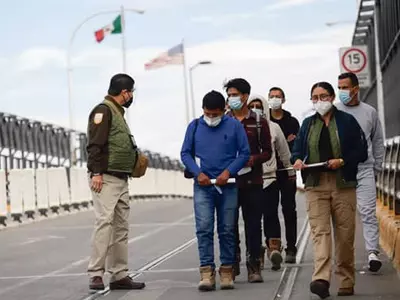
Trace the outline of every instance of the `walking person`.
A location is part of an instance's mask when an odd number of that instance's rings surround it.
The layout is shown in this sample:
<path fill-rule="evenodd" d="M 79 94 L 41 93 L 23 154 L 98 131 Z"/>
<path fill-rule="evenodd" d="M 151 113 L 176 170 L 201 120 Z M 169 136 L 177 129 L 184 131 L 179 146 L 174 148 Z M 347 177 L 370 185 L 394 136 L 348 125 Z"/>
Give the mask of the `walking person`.
<path fill-rule="evenodd" d="M 334 88 L 327 82 L 320 82 L 313 85 L 311 92 L 311 97 L 316 113 L 303 121 L 294 145 L 291 159 L 296 170 L 302 170 L 302 176 L 306 191 L 306 205 L 313 242 L 314 262 L 314 270 L 310 287 L 311 292 L 323 299 L 328 297 L 331 278 L 332 245 L 331 226 L 332 220 L 335 245 L 335 264 L 339 287 L 338 296 L 348 296 L 354 294 L 355 277 L 354 254 L 356 203 L 357 169 L 359 163 L 365 162 L 368 156 L 367 145 L 363 131 L 353 116 L 337 109 L 332 103 L 335 98 Z M 326 167 L 310 168 L 304 168 L 309 164 L 320 162 L 327 162 Z"/>
<path fill-rule="evenodd" d="M 88 160 L 87 165 L 90 177 L 90 187 L 92 191 L 93 202 L 96 220 L 94 232 L 92 238 L 92 250 L 88 267 L 90 278 L 89 288 L 96 290 L 104 290 L 103 276 L 107 265 L 107 271 L 111 274 L 110 283 L 110 289 L 143 289 L 146 285 L 141 282 L 134 282 L 128 275 L 128 251 L 129 213 L 130 209 L 128 187 L 128 179 L 138 162 L 138 154 L 136 145 L 124 117 L 124 108 L 129 108 L 132 102 L 134 89 L 134 80 L 128 74 L 117 74 L 111 78 L 108 94 L 102 103 L 96 106 L 90 114 L 88 122 Z"/>
<path fill-rule="evenodd" d="M 259 95 L 250 95 L 248 102 L 248 108 L 259 114 L 267 120 L 270 127 L 271 136 L 272 154 L 270 160 L 263 164 L 263 199 L 262 204 L 263 226 L 264 231 L 266 248 L 262 245 L 260 257 L 261 269 L 264 269 L 265 250 L 267 250 L 267 256 L 272 264 L 272 270 L 280 270 L 283 259 L 281 252 L 282 251 L 281 232 L 278 209 L 279 207 L 279 185 L 277 179 L 277 158 L 279 158 L 284 168 L 292 167 L 290 160 L 291 155 L 287 141 L 280 127 L 277 123 L 270 121 L 270 112 L 267 100 L 263 97 Z M 295 176 L 295 170 L 290 170 L 288 176 Z"/>
<path fill-rule="evenodd" d="M 286 251 L 285 262 L 288 263 L 295 263 L 296 259 L 297 249 L 296 245 L 297 239 L 297 221 L 296 198 L 297 187 L 296 174 L 294 173 L 288 174 L 287 171 L 277 172 L 277 180 L 281 203 L 285 226 L 286 246 L 285 253 Z M 288 143 L 291 152 L 292 148 L 299 129 L 299 123 L 296 118 L 292 116 L 290 112 L 282 108 L 286 100 L 284 91 L 279 87 L 273 87 L 269 90 L 268 101 L 270 109 L 270 117 L 271 121 L 277 123 L 283 131 Z M 285 168 L 279 156 L 277 156 L 278 162 L 278 169 Z"/>
<path fill-rule="evenodd" d="M 368 160 L 359 165 L 357 177 L 358 181 L 357 190 L 357 206 L 363 225 L 363 231 L 365 242 L 365 246 L 368 253 L 368 264 L 370 272 L 376 272 L 380 270 L 382 263 L 379 258 L 379 227 L 376 212 L 376 203 L 377 199 L 376 190 L 376 176 L 382 169 L 383 159 L 385 150 L 384 145 L 383 131 L 378 116 L 377 111 L 371 106 L 360 101 L 359 96 L 359 82 L 357 76 L 353 73 L 342 73 L 338 78 L 339 98 L 341 102 L 337 104 L 337 108 L 354 116 L 363 130 L 368 144 Z"/>
<path fill-rule="evenodd" d="M 234 178 L 250 159 L 250 150 L 245 131 L 240 122 L 224 114 L 225 108 L 225 99 L 221 93 L 215 91 L 211 91 L 203 97 L 203 116 L 191 122 L 187 129 L 181 152 L 181 159 L 187 170 L 194 178 L 194 207 L 197 239 L 200 262 L 200 273 L 201 279 L 197 289 L 204 291 L 208 291 L 216 289 L 214 253 L 214 229 L 215 211 L 217 216 L 217 229 L 219 240 L 221 265 L 219 269 L 221 289 L 234 289 L 234 279 L 233 266 L 235 262 L 236 243 L 235 228 L 238 203 L 238 192 L 235 183 L 228 183 L 229 178 Z M 210 183 L 212 178 L 216 180 L 215 185 Z"/>
<path fill-rule="evenodd" d="M 268 123 L 264 118 L 248 109 L 247 103 L 251 89 L 250 85 L 245 79 L 239 78 L 235 78 L 226 83 L 225 87 L 228 97 L 228 103 L 231 111 L 229 115 L 241 122 L 242 126 L 245 128 L 251 154 L 249 161 L 247 163 L 246 168 L 242 169 L 237 178 L 239 201 L 239 207 L 241 207 L 245 229 L 246 250 L 247 256 L 246 263 L 248 274 L 248 281 L 251 283 L 257 283 L 262 282 L 260 254 L 262 243 L 261 225 L 263 193 L 263 172 L 262 165 L 271 158 L 271 137 Z M 239 208 L 237 214 L 236 232 L 237 240 L 237 261 L 235 269 L 235 275 L 240 273 L 240 256 L 239 231 L 238 220 L 239 222 Z"/>

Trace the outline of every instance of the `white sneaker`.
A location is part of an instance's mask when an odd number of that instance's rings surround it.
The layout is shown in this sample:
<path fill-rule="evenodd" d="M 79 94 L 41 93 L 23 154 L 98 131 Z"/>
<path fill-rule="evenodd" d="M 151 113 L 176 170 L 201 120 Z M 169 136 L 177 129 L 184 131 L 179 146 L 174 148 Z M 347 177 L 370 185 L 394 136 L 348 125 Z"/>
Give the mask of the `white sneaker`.
<path fill-rule="evenodd" d="M 380 269 L 382 265 L 382 263 L 378 257 L 377 253 L 371 252 L 368 257 L 369 265 L 369 270 L 372 272 L 378 272 Z"/>

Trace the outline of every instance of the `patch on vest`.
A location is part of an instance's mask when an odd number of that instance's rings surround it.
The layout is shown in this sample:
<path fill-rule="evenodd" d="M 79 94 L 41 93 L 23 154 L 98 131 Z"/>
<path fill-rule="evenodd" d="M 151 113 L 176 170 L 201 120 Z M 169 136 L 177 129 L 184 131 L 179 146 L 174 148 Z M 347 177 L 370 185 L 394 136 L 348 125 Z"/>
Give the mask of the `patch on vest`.
<path fill-rule="evenodd" d="M 102 121 L 103 117 L 103 113 L 96 113 L 94 117 L 94 124 L 100 124 Z"/>

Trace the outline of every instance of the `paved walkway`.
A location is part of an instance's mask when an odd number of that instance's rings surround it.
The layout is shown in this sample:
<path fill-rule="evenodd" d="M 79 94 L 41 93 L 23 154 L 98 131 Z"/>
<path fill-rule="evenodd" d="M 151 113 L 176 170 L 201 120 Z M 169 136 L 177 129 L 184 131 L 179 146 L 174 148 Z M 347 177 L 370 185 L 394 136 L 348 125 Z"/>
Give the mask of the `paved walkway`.
<path fill-rule="evenodd" d="M 89 293 L 86 271 L 89 249 L 89 243 L 94 221 L 93 212 L 89 211 L 57 219 L 43 221 L 0 231 L 0 300 L 11 300 L 35 299 L 64 300 L 126 300 L 135 299 L 146 300 L 227 299 L 293 299 L 298 300 L 307 299 L 319 299 L 311 297 L 308 288 L 312 270 L 312 256 L 308 226 L 301 226 L 305 223 L 304 197 L 300 193 L 298 197 L 299 231 L 299 246 L 303 253 L 303 259 L 297 265 L 274 272 L 267 266 L 263 273 L 265 282 L 261 284 L 247 284 L 245 265 L 242 266 L 242 273 L 237 280 L 236 290 L 199 293 L 196 288 L 199 279 L 198 270 L 197 244 L 194 235 L 192 200 L 159 201 L 136 203 L 132 204 L 131 217 L 131 230 L 129 244 L 130 270 L 139 270 L 138 279 L 146 281 L 148 287 L 144 290 L 127 292 L 119 291 L 96 293 Z M 388 259 L 384 257 L 384 265 L 380 274 L 370 275 L 365 266 L 366 257 L 360 232 L 357 233 L 357 276 L 356 295 L 348 299 L 400 299 L 400 280 Z M 334 280 L 331 289 L 332 299 L 336 298 L 336 285 Z"/>

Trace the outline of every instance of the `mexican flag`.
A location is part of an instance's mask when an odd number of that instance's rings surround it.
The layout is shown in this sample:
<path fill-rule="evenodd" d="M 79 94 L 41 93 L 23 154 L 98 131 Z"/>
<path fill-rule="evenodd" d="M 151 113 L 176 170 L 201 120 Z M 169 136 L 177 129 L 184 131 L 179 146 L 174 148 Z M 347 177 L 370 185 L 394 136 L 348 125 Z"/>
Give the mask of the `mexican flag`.
<path fill-rule="evenodd" d="M 111 34 L 118 34 L 122 33 L 122 28 L 121 15 L 118 15 L 111 24 L 108 25 L 96 31 L 95 34 L 96 41 L 99 43 L 104 39 L 106 35 Z"/>

